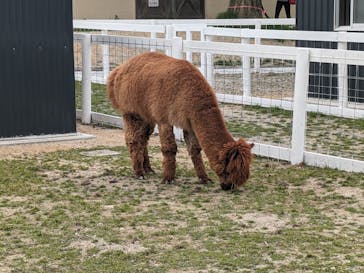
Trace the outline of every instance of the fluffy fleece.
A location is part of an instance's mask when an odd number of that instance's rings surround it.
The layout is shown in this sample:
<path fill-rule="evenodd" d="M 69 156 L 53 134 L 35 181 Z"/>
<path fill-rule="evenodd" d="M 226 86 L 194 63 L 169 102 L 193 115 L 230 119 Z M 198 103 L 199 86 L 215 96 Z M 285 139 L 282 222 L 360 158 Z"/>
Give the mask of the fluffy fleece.
<path fill-rule="evenodd" d="M 150 165 L 147 146 L 149 138 L 153 131 L 154 126 L 158 124 L 163 160 L 163 182 L 171 182 L 175 178 L 177 146 L 173 132 L 173 125 L 183 129 L 185 140 L 197 175 L 202 183 L 206 183 L 210 181 L 206 173 L 201 154 L 202 149 L 206 155 L 212 168 L 219 177 L 222 189 L 226 190 L 238 187 L 248 181 L 250 165 L 252 158 L 251 148 L 254 144 L 249 144 L 243 139 L 235 140 L 227 130 L 213 90 L 198 69 L 187 61 L 173 58 L 160 53 L 152 52 L 139 55 L 114 69 L 110 74 L 107 85 L 108 96 L 113 106 L 121 112 L 124 123 L 126 143 L 129 149 L 134 171 L 137 177 L 143 178 L 145 174 L 153 171 Z"/>

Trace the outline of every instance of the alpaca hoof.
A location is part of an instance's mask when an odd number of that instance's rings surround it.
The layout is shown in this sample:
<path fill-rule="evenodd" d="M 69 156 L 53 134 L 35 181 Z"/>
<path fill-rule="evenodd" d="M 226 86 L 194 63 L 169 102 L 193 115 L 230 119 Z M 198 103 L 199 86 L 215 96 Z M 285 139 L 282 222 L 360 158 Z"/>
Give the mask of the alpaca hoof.
<path fill-rule="evenodd" d="M 171 184 L 175 182 L 174 179 L 163 179 L 162 182 L 162 184 Z"/>
<path fill-rule="evenodd" d="M 212 183 L 212 180 L 210 178 L 206 177 L 202 178 L 199 178 L 199 183 L 202 184 L 207 184 Z"/>
<path fill-rule="evenodd" d="M 136 177 L 138 178 L 136 179 L 141 180 L 145 180 L 145 177 L 142 175 Z"/>
<path fill-rule="evenodd" d="M 145 168 L 144 171 L 146 174 L 153 174 L 156 172 L 151 168 Z"/>

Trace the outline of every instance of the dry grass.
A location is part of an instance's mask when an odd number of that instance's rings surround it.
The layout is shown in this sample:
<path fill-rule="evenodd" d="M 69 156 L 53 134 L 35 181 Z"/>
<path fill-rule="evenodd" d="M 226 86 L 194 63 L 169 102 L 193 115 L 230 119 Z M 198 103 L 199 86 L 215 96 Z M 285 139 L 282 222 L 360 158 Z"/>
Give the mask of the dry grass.
<path fill-rule="evenodd" d="M 237 191 L 227 193 L 220 190 L 218 183 L 206 186 L 198 184 L 184 146 L 179 144 L 177 179 L 173 185 L 161 184 L 161 157 L 157 137 L 152 138 L 151 156 L 155 174 L 142 181 L 133 178 L 127 151 L 122 139 L 122 130 L 81 127 L 86 133 L 97 132 L 97 137 L 84 143 L 49 143 L 45 145 L 23 146 L 23 154 L 16 153 L 0 161 L 0 272 L 362 272 L 364 268 L 364 187 L 362 175 L 331 170 L 288 165 L 284 162 L 256 158 L 252 167 L 252 176 L 247 185 Z M 105 155 L 105 150 L 112 150 L 115 155 Z M 94 156 L 98 151 L 102 151 L 105 156 Z M 216 181 L 214 174 L 208 169 L 211 176 Z"/>

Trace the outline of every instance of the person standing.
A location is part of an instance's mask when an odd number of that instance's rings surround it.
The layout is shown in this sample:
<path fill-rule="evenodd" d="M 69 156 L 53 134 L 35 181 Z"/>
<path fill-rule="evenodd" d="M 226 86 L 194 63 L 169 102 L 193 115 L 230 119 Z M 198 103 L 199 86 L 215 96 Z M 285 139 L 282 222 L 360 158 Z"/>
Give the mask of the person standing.
<path fill-rule="evenodd" d="M 282 8 L 283 7 L 285 8 L 286 16 L 287 18 L 291 18 L 290 9 L 290 4 L 289 0 L 277 0 L 276 5 L 275 14 L 275 18 L 279 18 L 279 15 Z"/>

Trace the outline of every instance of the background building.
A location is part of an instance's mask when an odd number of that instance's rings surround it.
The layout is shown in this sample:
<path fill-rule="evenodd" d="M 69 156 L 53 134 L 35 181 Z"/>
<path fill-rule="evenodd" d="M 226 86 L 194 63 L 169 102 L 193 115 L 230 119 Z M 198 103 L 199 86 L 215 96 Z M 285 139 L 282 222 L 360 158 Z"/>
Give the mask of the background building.
<path fill-rule="evenodd" d="M 55 134 L 76 133 L 76 121 L 73 51 L 72 4 L 71 0 L 1 0 L 0 5 L 0 58 L 1 62 L 0 73 L 0 138 L 20 136 Z"/>
<path fill-rule="evenodd" d="M 137 13 L 140 12 L 149 0 L 127 0 L 122 1 L 118 0 L 105 0 L 101 1 L 97 0 L 73 0 L 73 10 L 75 19 L 113 19 L 117 18 L 122 19 L 133 19 L 137 18 Z M 202 18 L 215 19 L 218 13 L 228 10 L 229 0 L 176 0 L 162 1 L 150 0 L 150 4 L 157 3 L 162 7 L 166 7 L 166 5 L 175 5 L 177 10 L 180 4 L 186 2 L 183 7 L 189 16 L 196 14 L 195 12 L 188 12 L 190 6 L 188 2 L 192 3 L 197 7 L 202 7 L 204 15 Z M 263 6 L 267 11 L 269 16 L 272 18 L 274 17 L 275 6 L 276 0 L 263 0 Z M 292 17 L 295 17 L 295 5 L 291 5 L 291 13 Z M 283 9 L 280 14 L 281 19 L 286 17 L 285 13 Z M 168 14 L 168 11 L 163 14 Z"/>
<path fill-rule="evenodd" d="M 296 26 L 297 30 L 314 31 L 364 31 L 364 0 L 298 0 L 297 7 Z M 337 99 L 338 93 L 338 66 L 335 64 L 326 64 L 310 63 L 310 86 L 309 95 L 315 97 Z M 363 78 L 364 72 L 364 67 L 348 65 L 348 100 L 356 102 L 364 102 L 364 82 Z M 299 46 L 319 48 L 328 48 L 337 49 L 339 44 L 318 41 L 312 42 L 298 41 Z M 357 50 L 364 51 L 364 45 L 357 43 L 348 43 L 346 47 L 350 50 Z"/>

